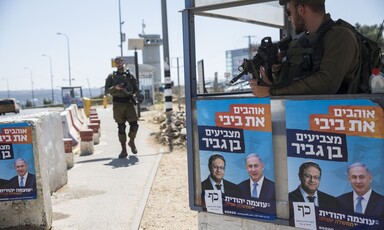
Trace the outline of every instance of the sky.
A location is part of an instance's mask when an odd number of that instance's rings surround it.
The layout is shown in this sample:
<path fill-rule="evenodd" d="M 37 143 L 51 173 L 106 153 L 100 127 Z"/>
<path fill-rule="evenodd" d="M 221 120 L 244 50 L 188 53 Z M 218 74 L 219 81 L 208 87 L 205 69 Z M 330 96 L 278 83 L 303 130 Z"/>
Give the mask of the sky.
<path fill-rule="evenodd" d="M 53 79 L 53 88 L 58 89 L 62 86 L 69 86 L 68 48 L 66 36 L 68 37 L 70 52 L 71 85 L 95 88 L 103 87 L 107 76 L 113 70 L 110 59 L 121 54 L 119 36 L 120 31 L 119 8 L 119 0 L 0 0 L 0 91 L 14 90 L 51 89 Z M 278 40 L 278 31 L 267 27 L 206 17 L 196 16 L 196 60 L 204 60 L 205 73 L 206 79 L 212 79 L 216 71 L 219 77 L 223 77 L 226 70 L 225 61 L 225 50 L 244 48 L 248 46 L 249 36 L 253 43 L 258 43 L 264 36 L 271 36 L 274 40 Z M 138 34 L 158 34 L 162 37 L 161 0 L 138 0 L 134 1 L 120 0 L 121 9 L 122 32 L 126 34 L 127 39 L 139 38 Z M 369 25 L 380 24 L 383 20 L 382 11 L 384 7 L 384 0 L 326 0 L 326 8 L 334 19 L 341 18 L 353 24 Z M 182 16 L 180 11 L 185 9 L 184 0 L 167 0 L 169 51 L 172 80 L 177 84 L 178 74 L 181 85 L 184 81 L 182 27 Z M 134 56 L 134 51 L 128 50 L 126 41 L 123 45 L 123 56 Z M 180 58 L 179 71 L 177 73 L 176 58 Z M 140 50 L 138 63 L 142 63 Z M 52 78 L 49 70 L 52 63 Z M 66 35 L 57 35 L 58 32 Z"/>

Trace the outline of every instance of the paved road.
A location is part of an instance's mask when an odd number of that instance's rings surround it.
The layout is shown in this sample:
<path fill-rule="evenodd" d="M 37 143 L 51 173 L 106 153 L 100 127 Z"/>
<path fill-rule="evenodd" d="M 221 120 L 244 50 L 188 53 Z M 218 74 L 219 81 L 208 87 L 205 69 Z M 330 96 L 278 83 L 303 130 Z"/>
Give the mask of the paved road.
<path fill-rule="evenodd" d="M 105 110 L 103 107 L 97 107 L 97 111 L 101 124 L 101 130 L 100 143 L 94 146 L 94 154 L 87 156 L 81 156 L 75 155 L 75 165 L 72 169 L 68 170 L 68 184 L 52 195 L 53 219 L 53 230 L 100 229 L 106 230 L 107 229 L 115 230 L 124 229 L 138 229 L 149 193 L 163 150 L 159 145 L 153 145 L 149 139 L 151 130 L 144 125 L 139 121 L 139 131 L 136 140 L 136 144 L 138 151 L 137 155 L 130 154 L 129 158 L 125 159 L 118 159 L 117 156 L 120 151 L 120 145 L 117 138 L 117 127 L 112 118 L 112 106 L 108 106 Z M 145 111 L 140 114 L 145 118 Z"/>

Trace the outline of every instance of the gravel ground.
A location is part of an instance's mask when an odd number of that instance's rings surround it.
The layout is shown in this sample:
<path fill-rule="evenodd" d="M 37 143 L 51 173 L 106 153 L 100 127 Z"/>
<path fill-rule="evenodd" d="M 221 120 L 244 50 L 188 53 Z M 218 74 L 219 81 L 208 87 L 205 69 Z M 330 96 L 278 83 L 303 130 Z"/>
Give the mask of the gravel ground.
<path fill-rule="evenodd" d="M 140 226 L 140 230 L 178 229 L 198 229 L 197 222 L 197 212 L 190 209 L 189 204 L 188 183 L 187 160 L 187 152 L 185 148 L 178 147 L 171 152 L 164 153 L 161 159 L 147 202 Z M 158 125 L 149 122 L 151 118 L 150 115 L 144 119 L 145 125 L 152 126 L 154 132 L 159 132 Z M 153 136 L 152 136 L 154 144 L 158 144 Z"/>

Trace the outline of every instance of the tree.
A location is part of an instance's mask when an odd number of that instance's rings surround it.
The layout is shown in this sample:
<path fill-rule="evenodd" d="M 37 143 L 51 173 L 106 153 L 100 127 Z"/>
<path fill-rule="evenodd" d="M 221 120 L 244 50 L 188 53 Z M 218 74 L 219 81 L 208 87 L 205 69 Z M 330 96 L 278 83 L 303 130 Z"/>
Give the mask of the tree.
<path fill-rule="evenodd" d="M 383 22 L 380 26 L 380 24 L 370 26 L 366 25 L 361 25 L 358 23 L 355 24 L 355 26 L 356 30 L 370 39 L 377 42 L 383 51 L 384 49 L 384 37 L 382 36 L 383 34 L 383 28 L 384 20 Z"/>

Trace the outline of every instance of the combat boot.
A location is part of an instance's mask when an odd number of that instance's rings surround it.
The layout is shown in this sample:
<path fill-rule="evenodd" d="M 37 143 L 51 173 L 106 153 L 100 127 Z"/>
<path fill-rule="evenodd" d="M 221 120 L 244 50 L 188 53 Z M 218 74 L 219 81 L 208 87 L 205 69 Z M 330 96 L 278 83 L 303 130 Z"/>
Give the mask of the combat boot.
<path fill-rule="evenodd" d="M 137 150 L 134 142 L 134 138 L 130 138 L 129 143 L 128 141 L 128 145 L 131 149 L 131 151 L 133 154 L 137 154 L 138 151 Z"/>
<path fill-rule="evenodd" d="M 121 158 L 126 158 L 128 156 L 126 147 L 125 142 L 121 142 L 122 150 L 118 157 Z"/>

